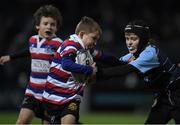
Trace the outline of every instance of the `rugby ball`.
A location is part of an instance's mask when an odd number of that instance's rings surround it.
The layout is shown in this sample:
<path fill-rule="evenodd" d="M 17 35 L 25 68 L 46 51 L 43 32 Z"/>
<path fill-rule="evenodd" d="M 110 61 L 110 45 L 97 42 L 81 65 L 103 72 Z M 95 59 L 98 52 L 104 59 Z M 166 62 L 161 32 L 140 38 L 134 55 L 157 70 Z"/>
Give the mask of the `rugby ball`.
<path fill-rule="evenodd" d="M 82 65 L 92 65 L 94 63 L 93 58 L 89 51 L 89 50 L 82 49 L 78 51 L 77 50 L 76 56 L 77 54 L 75 61 L 75 63 Z M 72 75 L 75 81 L 79 83 L 86 83 L 88 80 L 90 76 L 82 73 L 78 73 L 72 72 Z"/>

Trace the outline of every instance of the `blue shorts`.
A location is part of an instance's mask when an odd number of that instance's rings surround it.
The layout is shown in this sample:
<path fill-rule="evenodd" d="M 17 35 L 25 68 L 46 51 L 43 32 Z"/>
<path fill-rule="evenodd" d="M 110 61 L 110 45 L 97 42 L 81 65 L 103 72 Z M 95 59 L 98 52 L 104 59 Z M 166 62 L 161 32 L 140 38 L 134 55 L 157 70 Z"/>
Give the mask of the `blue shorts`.
<path fill-rule="evenodd" d="M 23 101 L 21 105 L 21 108 L 26 108 L 32 110 L 37 118 L 39 118 L 43 120 L 47 120 L 45 121 L 49 120 L 45 117 L 44 113 L 45 115 L 44 111 L 45 112 L 43 105 L 43 102 L 42 102 L 31 96 L 25 96 Z"/>
<path fill-rule="evenodd" d="M 61 118 L 65 116 L 66 115 L 70 114 L 74 116 L 75 116 L 76 120 L 76 123 L 80 123 L 78 122 L 79 120 L 79 109 L 80 101 L 76 100 L 71 100 L 71 101 L 66 103 L 62 105 L 57 105 L 46 102 L 45 101 L 44 105 L 46 112 L 46 114 L 49 119 L 48 121 L 52 124 L 60 124 L 61 120 Z"/>

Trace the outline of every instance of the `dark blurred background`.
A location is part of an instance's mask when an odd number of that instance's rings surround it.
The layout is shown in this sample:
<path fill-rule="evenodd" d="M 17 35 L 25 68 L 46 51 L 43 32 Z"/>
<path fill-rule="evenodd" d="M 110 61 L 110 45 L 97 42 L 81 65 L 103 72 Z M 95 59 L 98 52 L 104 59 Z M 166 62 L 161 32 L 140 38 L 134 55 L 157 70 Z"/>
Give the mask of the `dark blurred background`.
<path fill-rule="evenodd" d="M 74 33 L 76 25 L 82 16 L 89 16 L 95 19 L 101 26 L 103 31 L 103 34 L 97 46 L 101 49 L 118 57 L 122 56 L 128 52 L 125 43 L 123 30 L 126 24 L 133 19 L 142 19 L 149 23 L 152 32 L 152 36 L 160 45 L 169 57 L 176 63 L 180 62 L 180 55 L 179 51 L 180 45 L 179 41 L 180 39 L 180 12 L 179 5 L 177 0 L 135 0 L 6 0 L 1 2 L 0 7 L 0 56 L 23 49 L 28 43 L 28 39 L 31 35 L 35 34 L 32 17 L 34 12 L 41 6 L 47 4 L 51 4 L 57 7 L 61 11 L 63 18 L 63 26 L 59 29 L 58 36 L 63 39 Z M 85 93 L 84 110 L 97 111 L 135 111 L 139 112 L 148 110 L 152 103 L 152 95 L 151 91 L 145 89 L 142 81 L 134 74 L 128 74 L 130 75 L 120 78 L 116 78 L 101 80 L 87 88 Z M 3 66 L 0 66 L 0 74 L 1 78 L 0 83 L 0 111 L 5 111 L 18 110 L 24 94 L 25 88 L 29 80 L 30 64 L 30 59 L 24 59 L 16 60 L 7 63 Z"/>

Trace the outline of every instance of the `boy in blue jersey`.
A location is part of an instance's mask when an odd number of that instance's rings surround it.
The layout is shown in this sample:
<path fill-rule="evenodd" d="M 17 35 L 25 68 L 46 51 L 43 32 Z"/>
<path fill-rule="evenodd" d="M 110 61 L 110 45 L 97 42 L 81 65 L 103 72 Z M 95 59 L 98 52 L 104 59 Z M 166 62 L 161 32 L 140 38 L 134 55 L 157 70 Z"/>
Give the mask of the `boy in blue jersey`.
<path fill-rule="evenodd" d="M 9 55 L 3 56 L 0 59 L 0 64 L 3 64 L 11 60 L 23 57 L 31 57 L 31 71 L 29 83 L 27 86 L 23 102 L 22 103 L 20 112 L 16 124 L 27 124 L 31 123 L 32 120 L 34 116 L 35 116 L 42 119 L 42 123 L 45 124 L 49 123 L 47 119 L 44 116 L 44 109 L 42 103 L 42 96 L 44 89 L 44 88 L 46 81 L 47 75 L 49 71 L 50 64 L 54 55 L 54 54 L 61 44 L 62 40 L 56 36 L 57 29 L 58 29 L 61 24 L 62 19 L 61 14 L 57 8 L 51 5 L 47 5 L 40 7 L 34 14 L 34 19 L 35 27 L 38 33 L 37 35 L 34 35 L 29 38 L 29 47 L 23 50 Z"/>
<path fill-rule="evenodd" d="M 140 20 L 136 20 L 129 23 L 125 28 L 125 35 L 126 43 L 129 53 L 126 55 L 120 58 L 120 62 L 125 62 L 126 64 L 115 67 L 103 69 L 99 69 L 99 76 L 107 78 L 108 77 L 117 77 L 125 75 L 132 72 L 136 72 L 144 79 L 145 85 L 154 90 L 156 94 L 155 100 L 145 124 L 167 124 L 170 119 L 174 119 L 177 124 L 180 124 L 180 73 L 180 69 L 177 65 L 173 64 L 165 54 L 154 44 L 150 38 L 150 30 L 148 25 L 144 22 Z"/>

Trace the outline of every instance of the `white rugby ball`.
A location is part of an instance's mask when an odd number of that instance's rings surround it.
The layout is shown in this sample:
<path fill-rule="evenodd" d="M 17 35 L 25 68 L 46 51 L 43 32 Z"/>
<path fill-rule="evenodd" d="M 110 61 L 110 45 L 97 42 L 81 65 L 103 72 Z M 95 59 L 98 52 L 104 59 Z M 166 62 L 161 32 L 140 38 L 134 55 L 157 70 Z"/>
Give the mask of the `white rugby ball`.
<path fill-rule="evenodd" d="M 78 51 L 77 50 L 77 54 L 76 58 L 75 63 L 83 65 L 92 65 L 94 63 L 93 58 L 89 51 L 89 50 L 82 49 Z M 72 75 L 75 81 L 80 83 L 84 83 L 87 82 L 87 81 L 90 76 L 82 73 L 77 73 L 73 72 Z"/>

